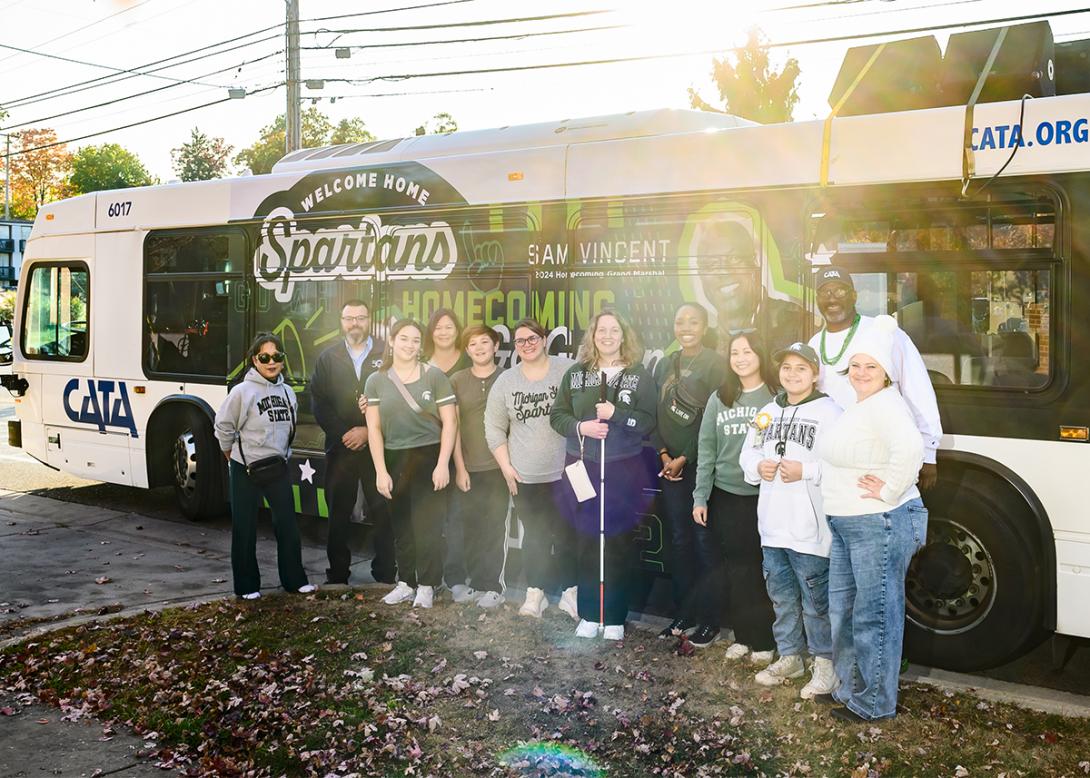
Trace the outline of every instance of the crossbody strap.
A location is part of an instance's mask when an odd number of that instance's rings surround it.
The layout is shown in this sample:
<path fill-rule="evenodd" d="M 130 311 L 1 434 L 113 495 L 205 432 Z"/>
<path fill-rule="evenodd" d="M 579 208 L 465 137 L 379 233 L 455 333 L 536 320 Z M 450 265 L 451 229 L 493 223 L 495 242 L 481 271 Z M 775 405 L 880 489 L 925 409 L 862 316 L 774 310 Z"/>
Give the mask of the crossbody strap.
<path fill-rule="evenodd" d="M 427 416 L 435 420 L 441 424 L 440 420 L 436 415 L 424 410 L 408 390 L 400 378 L 395 369 L 391 366 L 387 373 L 388 377 L 406 403 L 415 413 Z M 420 380 L 423 380 L 424 374 L 424 368 L 420 366 Z"/>

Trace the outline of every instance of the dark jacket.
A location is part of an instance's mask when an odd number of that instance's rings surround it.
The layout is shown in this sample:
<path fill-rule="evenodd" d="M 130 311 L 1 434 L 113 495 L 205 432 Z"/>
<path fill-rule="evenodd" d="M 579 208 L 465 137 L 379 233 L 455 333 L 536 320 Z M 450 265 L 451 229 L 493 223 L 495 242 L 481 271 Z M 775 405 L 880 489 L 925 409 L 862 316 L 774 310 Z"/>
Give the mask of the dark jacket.
<path fill-rule="evenodd" d="M 364 386 L 369 375 L 378 369 L 385 349 L 384 341 L 374 337 L 372 350 L 364 359 L 358 381 L 344 339 L 340 338 L 319 355 L 309 386 L 313 416 L 326 434 L 326 454 L 345 450 L 341 437 L 350 429 L 357 426 L 366 426 L 366 421 L 358 406 L 358 398 L 364 394 Z"/>

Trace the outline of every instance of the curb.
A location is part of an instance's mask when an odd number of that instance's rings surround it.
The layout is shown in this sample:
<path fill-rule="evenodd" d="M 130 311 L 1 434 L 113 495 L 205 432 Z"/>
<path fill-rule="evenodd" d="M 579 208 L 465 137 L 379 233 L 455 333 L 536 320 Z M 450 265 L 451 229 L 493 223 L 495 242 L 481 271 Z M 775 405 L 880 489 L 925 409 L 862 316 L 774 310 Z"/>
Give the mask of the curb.
<path fill-rule="evenodd" d="M 990 701 L 1004 703 L 1045 713 L 1076 718 L 1090 718 L 1090 697 L 1041 687 L 1036 687 L 958 673 L 911 664 L 901 678 L 906 681 L 920 683 L 951 691 L 962 692 Z"/>

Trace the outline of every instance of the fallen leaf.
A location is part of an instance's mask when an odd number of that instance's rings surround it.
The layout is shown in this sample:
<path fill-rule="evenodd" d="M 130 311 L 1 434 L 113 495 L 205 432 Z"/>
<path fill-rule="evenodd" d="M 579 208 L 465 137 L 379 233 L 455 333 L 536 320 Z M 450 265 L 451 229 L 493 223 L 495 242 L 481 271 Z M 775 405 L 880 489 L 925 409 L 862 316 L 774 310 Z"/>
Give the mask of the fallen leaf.
<path fill-rule="evenodd" d="M 101 576 L 95 579 L 95 583 L 99 585 L 107 584 L 112 582 L 111 578 L 107 576 Z"/>
<path fill-rule="evenodd" d="M 489 713 L 487 715 L 487 719 L 494 722 L 500 720 L 500 715 L 498 709 L 494 709 Z"/>

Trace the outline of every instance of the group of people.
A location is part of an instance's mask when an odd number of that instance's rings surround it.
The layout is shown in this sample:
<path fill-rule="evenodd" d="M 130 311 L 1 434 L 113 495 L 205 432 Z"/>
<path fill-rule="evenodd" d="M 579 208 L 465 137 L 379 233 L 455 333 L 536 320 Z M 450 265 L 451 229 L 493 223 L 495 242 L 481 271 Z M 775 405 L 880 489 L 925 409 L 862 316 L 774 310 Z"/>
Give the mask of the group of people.
<path fill-rule="evenodd" d="M 443 585 L 454 600 L 491 608 L 503 603 L 509 496 L 521 522 L 526 594 L 518 613 L 539 618 L 552 602 L 577 622 L 577 637 L 622 640 L 635 564 L 633 533 L 652 486 L 661 490 L 661 514 L 671 533 L 674 620 L 660 636 L 683 636 L 699 649 L 730 636 L 727 658 L 752 662 L 759 685 L 779 685 L 812 672 L 800 695 L 837 705 L 832 714 L 849 722 L 895 716 L 905 609 L 904 581 L 910 559 L 926 538 L 927 513 L 918 490 L 934 483 L 939 427 L 937 405 L 920 354 L 891 317 L 858 315 L 850 274 L 827 266 L 817 276 L 817 303 L 826 325 L 809 343 L 794 343 L 769 355 L 758 330 L 731 332 L 718 351 L 706 343 L 708 312 L 697 303 L 682 303 L 674 317 L 676 348 L 647 370 L 638 336 L 617 312 L 602 309 L 591 319 L 575 360 L 547 354 L 548 331 L 529 318 L 511 328 L 518 361 L 507 371 L 495 365 L 500 336 L 487 325 L 462 329 L 454 312 L 441 308 L 425 326 L 406 318 L 393 323 L 386 346 L 371 335 L 369 305 L 356 299 L 343 305 L 341 339 L 320 355 L 310 386 L 314 416 L 327 435 L 325 487 L 329 512 L 327 583 L 347 583 L 350 572 L 348 525 L 361 486 L 376 530 L 374 579 L 395 584 L 383 602 L 429 608 Z M 294 393 L 283 384 L 283 348 L 275 336 L 264 334 L 251 347 L 252 368 L 229 394 L 216 418 L 216 435 L 230 464 L 235 592 L 246 599 L 259 596 L 254 524 L 261 496 L 272 509 L 282 584 L 289 591 L 313 591 L 303 568 L 286 465 L 296 417 Z M 661 459 L 656 485 L 643 453 L 648 438 Z"/>

